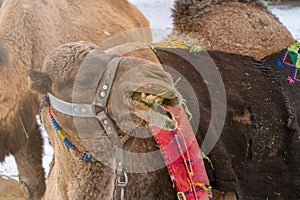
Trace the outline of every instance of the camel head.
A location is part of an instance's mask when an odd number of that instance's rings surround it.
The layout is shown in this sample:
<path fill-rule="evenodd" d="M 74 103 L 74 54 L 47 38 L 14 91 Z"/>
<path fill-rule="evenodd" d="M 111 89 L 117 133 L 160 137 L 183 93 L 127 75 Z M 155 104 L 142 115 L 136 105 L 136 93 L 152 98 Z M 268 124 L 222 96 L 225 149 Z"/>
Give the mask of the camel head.
<path fill-rule="evenodd" d="M 170 74 L 164 71 L 161 65 L 149 60 L 141 58 L 129 56 L 124 57 L 113 54 L 113 51 L 104 52 L 95 45 L 85 42 L 72 43 L 61 46 L 48 55 L 45 61 L 43 68 L 44 72 L 29 71 L 29 75 L 31 79 L 31 89 L 44 94 L 47 92 L 50 99 L 50 105 L 54 116 L 58 124 L 74 142 L 73 133 L 78 133 L 75 139 L 79 143 L 75 145 L 95 155 L 99 152 L 101 142 L 95 144 L 96 140 L 102 138 L 98 134 L 102 131 L 107 130 L 92 118 L 98 116 L 99 120 L 99 113 L 105 113 L 109 119 L 117 133 L 121 138 L 128 134 L 135 134 L 138 138 L 138 134 L 149 137 L 149 132 L 146 127 L 150 124 L 155 125 L 161 128 L 171 130 L 175 129 L 177 125 L 171 113 L 164 110 L 164 106 L 175 106 L 180 104 L 181 98 L 179 92 L 175 89 L 173 80 Z M 66 111 L 72 103 L 74 107 L 79 106 L 79 110 L 85 108 L 80 106 L 90 106 L 87 110 L 92 112 L 84 116 L 76 111 Z M 42 114 L 42 119 L 47 122 L 46 116 Z M 85 129 L 80 126 L 90 124 Z M 64 102 L 63 105 L 56 102 Z M 96 124 L 90 126 L 91 122 Z M 92 150 L 87 147 L 92 147 Z"/>

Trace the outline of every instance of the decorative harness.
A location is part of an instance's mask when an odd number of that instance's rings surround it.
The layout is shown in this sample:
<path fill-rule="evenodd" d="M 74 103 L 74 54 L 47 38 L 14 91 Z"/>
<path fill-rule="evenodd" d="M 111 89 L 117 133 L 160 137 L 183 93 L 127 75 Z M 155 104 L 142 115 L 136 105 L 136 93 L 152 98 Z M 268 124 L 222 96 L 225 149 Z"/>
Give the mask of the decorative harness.
<path fill-rule="evenodd" d="M 181 105 L 174 108 L 164 108 L 167 110 L 171 110 L 176 114 L 175 118 L 179 126 L 184 126 L 190 131 L 183 133 L 180 127 L 173 131 L 164 130 L 156 131 L 157 127 L 150 125 L 150 130 L 157 132 L 154 136 L 165 159 L 171 179 L 178 191 L 177 195 L 179 200 L 190 200 L 195 199 L 199 200 L 206 199 L 212 199 L 209 184 L 201 154 L 201 151 L 193 134 L 190 124 L 184 123 L 188 120 Z M 110 140 L 120 148 L 126 150 L 123 152 L 128 152 L 135 138 L 130 137 L 123 146 L 116 131 L 116 126 L 114 122 L 109 116 L 107 112 L 107 103 L 118 66 L 123 57 L 112 56 L 112 58 L 105 61 L 105 67 L 94 67 L 86 69 L 88 74 L 92 74 L 99 77 L 97 89 L 93 104 L 70 103 L 62 100 L 49 93 L 48 94 L 50 105 L 56 110 L 64 114 L 76 117 L 92 117 L 98 120 Z M 124 200 L 124 190 L 128 183 L 128 179 L 125 167 L 126 153 L 118 155 L 115 186 L 114 191 L 114 200 L 116 197 L 116 187 L 120 187 L 121 191 L 120 198 Z M 89 162 L 97 161 L 95 159 L 80 151 L 66 138 L 61 129 L 55 120 L 49 106 L 48 113 L 54 127 L 65 144 L 68 147 L 85 160 Z M 96 107 L 103 109 L 98 113 L 96 113 Z M 183 124 L 180 118 L 182 115 L 184 119 Z M 168 149 L 168 144 L 172 145 Z M 81 136 L 80 131 L 77 135 Z M 76 91 L 80 93 L 85 91 Z M 79 89 L 84 90 L 84 88 Z"/>
<path fill-rule="evenodd" d="M 288 67 L 293 69 L 293 71 L 292 76 L 288 76 L 287 81 L 288 79 L 289 83 L 294 84 L 295 82 L 300 83 L 300 79 L 298 77 L 297 79 L 298 71 L 300 71 L 300 42 L 296 42 L 288 47 L 281 59 L 276 61 L 276 63 L 280 68 L 284 67 Z M 287 59 L 287 55 L 289 55 L 292 63 L 289 63 L 285 60 Z"/>

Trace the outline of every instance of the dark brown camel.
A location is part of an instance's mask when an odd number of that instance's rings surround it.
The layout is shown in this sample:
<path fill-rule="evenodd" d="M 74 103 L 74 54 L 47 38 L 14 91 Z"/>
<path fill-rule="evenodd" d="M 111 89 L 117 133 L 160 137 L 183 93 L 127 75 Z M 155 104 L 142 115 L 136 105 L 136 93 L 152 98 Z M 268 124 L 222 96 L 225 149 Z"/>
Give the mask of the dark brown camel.
<path fill-rule="evenodd" d="M 223 131 L 218 142 L 209 154 L 214 166 L 214 171 L 207 165 L 208 174 L 210 174 L 210 180 L 214 189 L 225 192 L 234 192 L 238 199 L 299 199 L 299 145 L 298 104 L 298 86 L 289 84 L 286 78 L 290 72 L 281 73 L 274 62 L 282 55 L 281 52 L 270 56 L 266 57 L 267 63 L 264 67 L 273 70 L 273 73 L 268 75 L 262 72 L 258 67 L 262 68 L 262 66 L 254 66 L 254 58 L 238 55 L 215 51 L 208 51 L 209 55 L 213 58 L 221 73 L 226 88 L 227 104 L 227 115 Z M 198 141 L 201 143 L 209 125 L 211 116 L 210 105 L 210 96 L 207 90 L 203 89 L 199 90 L 195 90 L 200 101 L 200 111 L 201 115 L 200 124 L 198 135 Z M 175 65 L 185 66 L 181 72 L 189 77 L 191 72 L 184 70 L 190 66 L 190 64 L 176 55 L 164 50 L 157 50 L 157 54 L 160 60 L 165 64 L 170 66 Z M 196 85 L 194 87 L 206 88 L 206 84 L 201 77 L 196 77 L 190 81 Z M 279 84 L 282 78 L 284 81 L 282 86 Z M 275 75 L 275 80 L 271 75 Z"/>
<path fill-rule="evenodd" d="M 210 154 L 213 161 L 219 170 L 212 171 L 212 181 L 216 188 L 222 191 L 234 191 L 239 199 L 299 199 L 299 173 L 297 167 L 299 163 L 299 139 L 299 132 L 297 118 L 297 88 L 290 85 L 284 84 L 285 92 L 282 87 L 262 76 L 261 72 L 252 65 L 253 58 L 260 59 L 267 57 L 268 63 L 276 73 L 277 69 L 274 63 L 279 52 L 296 41 L 275 16 L 268 12 L 266 7 L 260 1 L 236 0 L 223 1 L 215 0 L 204 0 L 188 1 L 176 0 L 173 12 L 174 29 L 195 39 L 207 49 L 215 50 L 209 52 L 219 68 L 225 83 L 228 103 L 228 109 L 226 123 L 219 142 Z M 201 115 L 205 117 L 200 123 L 203 127 L 202 132 L 206 132 L 205 115 L 209 117 L 207 109 L 208 103 L 201 107 Z M 170 58 L 166 64 L 172 64 L 171 55 L 163 52 L 159 57 Z M 284 105 L 286 100 L 291 106 Z M 282 76 L 279 72 L 278 79 L 280 80 Z M 292 122 L 291 113 L 295 114 Z M 200 97 L 207 96 L 207 92 Z M 265 70 L 264 66 L 260 67 Z"/>

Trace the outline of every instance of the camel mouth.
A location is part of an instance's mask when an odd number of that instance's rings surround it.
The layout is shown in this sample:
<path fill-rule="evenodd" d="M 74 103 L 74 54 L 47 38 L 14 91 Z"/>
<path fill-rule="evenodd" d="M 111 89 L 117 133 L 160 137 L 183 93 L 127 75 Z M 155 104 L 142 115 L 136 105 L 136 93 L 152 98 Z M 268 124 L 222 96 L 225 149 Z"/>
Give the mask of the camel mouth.
<path fill-rule="evenodd" d="M 173 115 L 169 112 L 164 109 L 164 107 L 167 107 L 174 106 L 178 105 L 178 100 L 175 96 L 175 98 L 171 98 L 163 97 L 163 95 L 159 95 L 149 94 L 144 92 L 140 92 L 134 91 L 136 92 L 133 92 L 128 100 L 129 107 L 130 111 L 142 119 L 148 124 L 154 125 L 161 128 L 169 130 L 175 130 L 177 127 L 177 123 Z"/>

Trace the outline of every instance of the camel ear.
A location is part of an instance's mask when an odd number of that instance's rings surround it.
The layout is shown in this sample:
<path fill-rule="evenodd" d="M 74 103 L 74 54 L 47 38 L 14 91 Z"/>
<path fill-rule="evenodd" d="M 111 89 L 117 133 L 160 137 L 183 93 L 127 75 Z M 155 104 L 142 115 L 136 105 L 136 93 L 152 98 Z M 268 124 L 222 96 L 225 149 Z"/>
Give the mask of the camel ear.
<path fill-rule="evenodd" d="M 47 92 L 51 92 L 52 81 L 50 77 L 45 73 L 32 70 L 28 70 L 29 80 L 29 89 L 35 92 L 42 94 L 46 94 Z"/>

